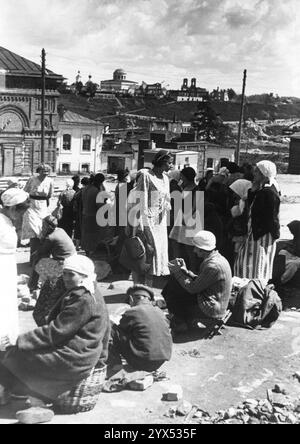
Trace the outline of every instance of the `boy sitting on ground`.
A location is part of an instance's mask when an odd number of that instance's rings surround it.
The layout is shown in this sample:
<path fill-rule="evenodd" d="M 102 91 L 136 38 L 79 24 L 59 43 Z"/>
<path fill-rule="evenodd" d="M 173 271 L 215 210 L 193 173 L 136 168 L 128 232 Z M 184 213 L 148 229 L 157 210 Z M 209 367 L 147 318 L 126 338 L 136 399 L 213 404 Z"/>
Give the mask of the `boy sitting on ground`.
<path fill-rule="evenodd" d="M 136 285 L 128 290 L 127 293 L 131 308 L 124 313 L 118 327 L 115 323 L 112 328 L 112 345 L 110 353 L 123 357 L 134 370 L 153 372 L 157 370 L 167 361 L 171 360 L 172 348 L 172 337 L 168 323 L 162 311 L 158 308 L 153 306 L 154 294 L 150 288 L 142 285 Z"/>

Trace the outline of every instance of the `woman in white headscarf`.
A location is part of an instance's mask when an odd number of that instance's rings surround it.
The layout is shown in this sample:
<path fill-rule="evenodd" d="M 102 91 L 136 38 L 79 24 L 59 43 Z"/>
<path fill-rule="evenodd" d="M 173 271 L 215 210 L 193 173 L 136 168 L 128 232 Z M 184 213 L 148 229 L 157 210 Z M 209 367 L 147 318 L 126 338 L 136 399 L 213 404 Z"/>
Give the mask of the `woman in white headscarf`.
<path fill-rule="evenodd" d="M 44 401 L 54 403 L 59 397 L 72 389 L 81 381 L 88 377 L 95 366 L 105 366 L 107 358 L 110 333 L 110 323 L 107 308 L 103 298 L 96 289 L 95 282 L 95 270 L 93 262 L 85 256 L 75 255 L 65 260 L 64 267 L 64 280 L 66 292 L 53 308 L 49 315 L 47 324 L 25 334 L 19 336 L 15 347 L 10 349 L 0 365 L 0 384 L 10 391 L 15 391 L 16 386 L 19 386 L 19 394 L 27 394 L 38 398 Z"/>
<path fill-rule="evenodd" d="M 18 238 L 16 228 L 20 226 L 24 212 L 28 209 L 28 202 L 29 195 L 22 190 L 15 188 L 11 188 L 2 194 L 2 202 L 3 206 L 0 211 L 0 283 L 1 287 L 0 296 L 0 336 L 1 342 L 3 337 L 8 337 L 11 343 L 14 345 L 18 335 L 18 326 L 19 328 L 18 315 L 17 288 L 17 272 L 16 259 L 15 255 L 16 251 Z"/>
<path fill-rule="evenodd" d="M 230 221 L 228 231 L 231 239 L 234 245 L 234 256 L 238 252 L 241 246 L 245 240 L 245 236 L 247 235 L 247 216 L 246 201 L 248 196 L 248 192 L 252 185 L 250 181 L 243 179 L 239 179 L 232 183 L 229 187 L 233 192 L 236 199 L 236 203 L 231 209 L 231 214 L 232 218 Z"/>
<path fill-rule="evenodd" d="M 235 265 L 235 275 L 241 278 L 256 279 L 260 279 L 266 284 L 272 278 L 274 257 L 276 252 L 276 241 L 280 236 L 280 230 L 279 215 L 280 203 L 279 188 L 276 179 L 276 165 L 269 161 L 261 161 L 256 166 L 254 174 L 254 179 L 252 187 L 248 194 L 248 205 L 250 209 L 248 223 L 248 232 L 246 240 L 239 250 L 237 259 Z"/>

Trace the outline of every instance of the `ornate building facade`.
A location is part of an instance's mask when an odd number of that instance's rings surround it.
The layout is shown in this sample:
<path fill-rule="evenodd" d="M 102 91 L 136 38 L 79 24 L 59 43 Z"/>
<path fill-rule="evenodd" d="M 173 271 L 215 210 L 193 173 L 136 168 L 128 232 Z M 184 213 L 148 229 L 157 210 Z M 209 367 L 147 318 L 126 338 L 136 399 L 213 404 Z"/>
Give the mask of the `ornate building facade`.
<path fill-rule="evenodd" d="M 0 46 L 0 176 L 28 175 L 33 173 L 41 160 L 41 110 L 42 106 L 41 95 L 41 70 L 40 66 Z M 50 164 L 54 171 L 56 166 L 56 144 L 59 120 L 57 108 L 59 94 L 56 89 L 63 81 L 63 77 L 48 70 L 46 76 L 45 119 L 45 162 Z"/>

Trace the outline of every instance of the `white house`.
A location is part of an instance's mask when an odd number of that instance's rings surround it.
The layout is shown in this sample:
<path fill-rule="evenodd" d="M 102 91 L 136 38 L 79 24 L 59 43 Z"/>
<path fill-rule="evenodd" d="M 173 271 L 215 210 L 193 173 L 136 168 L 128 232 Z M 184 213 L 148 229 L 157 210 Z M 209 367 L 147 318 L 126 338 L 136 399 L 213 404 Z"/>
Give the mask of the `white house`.
<path fill-rule="evenodd" d="M 186 167 L 193 167 L 197 172 L 198 168 L 199 158 L 199 153 L 194 151 L 190 151 L 168 150 L 174 157 L 174 169 L 181 170 Z M 144 150 L 144 154 L 145 158 L 144 165 L 145 168 L 153 168 L 152 162 L 155 156 L 161 149 L 156 148 L 151 150 Z"/>
<path fill-rule="evenodd" d="M 101 170 L 101 155 L 103 140 L 104 124 L 98 121 L 92 120 L 76 113 L 69 111 L 65 111 L 61 117 L 59 124 L 59 130 L 57 138 L 57 174 L 87 174 L 91 172 L 96 172 Z"/>

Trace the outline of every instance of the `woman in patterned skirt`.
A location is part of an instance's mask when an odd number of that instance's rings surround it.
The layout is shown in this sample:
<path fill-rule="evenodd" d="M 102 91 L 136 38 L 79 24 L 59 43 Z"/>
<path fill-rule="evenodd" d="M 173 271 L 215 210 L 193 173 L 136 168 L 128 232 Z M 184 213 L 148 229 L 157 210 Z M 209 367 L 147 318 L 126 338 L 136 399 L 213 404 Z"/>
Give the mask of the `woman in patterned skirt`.
<path fill-rule="evenodd" d="M 272 277 L 274 257 L 276 252 L 276 241 L 280 236 L 280 226 L 279 219 L 280 199 L 279 188 L 275 178 L 277 174 L 276 165 L 269 161 L 262 161 L 257 164 L 255 171 L 253 185 L 248 194 L 248 202 L 250 209 L 248 224 L 248 234 L 246 240 L 239 250 L 235 265 L 235 275 L 241 278 L 256 279 L 261 279 L 266 285 Z"/>
<path fill-rule="evenodd" d="M 167 150 L 162 150 L 158 152 L 153 161 L 153 170 L 141 170 L 134 193 L 138 196 L 140 215 L 137 225 L 134 230 L 136 234 L 141 233 L 145 240 L 146 248 L 151 256 L 150 261 L 150 268 L 144 275 L 134 272 L 133 277 L 135 284 L 145 284 L 151 287 L 153 283 L 153 278 L 169 275 L 168 261 L 169 263 L 168 246 L 167 219 L 168 212 L 171 208 L 170 201 L 170 188 L 169 179 L 167 174 L 173 166 L 173 157 Z M 137 223 L 132 220 L 130 209 L 129 211 L 129 225 Z"/>

